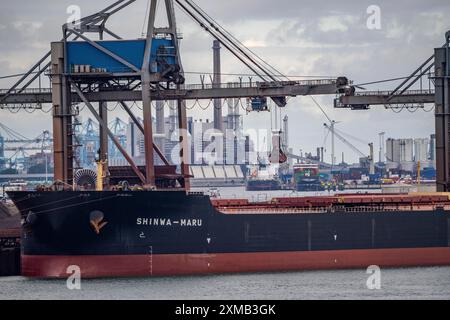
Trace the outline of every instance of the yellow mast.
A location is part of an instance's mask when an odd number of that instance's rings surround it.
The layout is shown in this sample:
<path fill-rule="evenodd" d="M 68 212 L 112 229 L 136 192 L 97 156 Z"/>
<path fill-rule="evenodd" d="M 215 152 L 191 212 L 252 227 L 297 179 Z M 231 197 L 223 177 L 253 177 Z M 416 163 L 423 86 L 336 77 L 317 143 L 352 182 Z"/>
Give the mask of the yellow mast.
<path fill-rule="evenodd" d="M 106 161 L 103 161 L 99 160 L 98 162 L 97 160 L 97 174 L 96 187 L 96 191 L 103 191 L 104 187 L 104 166 Z"/>

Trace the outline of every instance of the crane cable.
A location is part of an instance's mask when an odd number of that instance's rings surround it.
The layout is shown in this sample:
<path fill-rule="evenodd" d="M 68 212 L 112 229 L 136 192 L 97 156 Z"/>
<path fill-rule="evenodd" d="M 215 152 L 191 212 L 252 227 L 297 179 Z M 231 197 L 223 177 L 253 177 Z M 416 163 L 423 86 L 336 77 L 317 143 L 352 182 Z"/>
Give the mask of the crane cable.
<path fill-rule="evenodd" d="M 224 40 L 231 44 L 240 54 L 245 56 L 251 63 L 259 69 L 267 76 L 273 81 L 278 81 L 280 80 L 270 75 L 270 72 L 263 66 L 254 60 L 254 58 L 247 52 L 245 52 L 244 45 L 241 46 L 235 41 L 227 35 L 217 26 L 215 21 L 211 18 L 204 14 L 201 9 L 197 6 L 190 0 L 185 0 L 186 3 L 195 11 L 207 22 L 208 22 L 213 29 L 221 35 L 221 39 L 217 39 L 222 42 Z M 235 50 L 230 51 L 234 54 L 236 54 Z M 248 52 L 248 47 L 247 50 Z"/>
<path fill-rule="evenodd" d="M 175 0 L 175 2 L 182 10 L 184 12 L 193 19 L 206 31 L 216 39 L 223 45 L 236 57 L 243 63 L 253 72 L 257 74 L 263 81 L 268 81 L 265 77 L 255 70 L 255 67 L 262 70 L 264 73 L 268 72 L 263 70 L 259 65 L 254 63 L 247 55 L 247 58 L 243 57 L 242 54 L 231 48 L 230 46 L 234 46 L 236 49 L 236 45 L 228 39 L 228 40 L 219 34 L 221 31 L 217 28 L 210 29 L 207 25 L 209 24 L 213 27 L 215 26 L 203 16 L 203 20 L 207 20 L 202 22 L 202 18 L 195 14 L 190 10 L 179 0 Z M 190 6 L 192 6 L 190 2 L 185 2 Z M 198 9 L 194 8 L 194 11 L 198 12 Z M 272 77 L 274 81 L 275 79 Z"/>
<path fill-rule="evenodd" d="M 275 75 L 287 79 L 285 80 L 290 80 L 290 79 L 262 58 L 252 50 L 246 46 L 231 33 L 220 24 L 199 6 L 193 1 L 191 0 L 185 0 L 191 2 L 193 6 L 194 6 L 198 9 L 210 19 L 218 27 L 223 31 L 242 47 L 249 51 L 253 56 L 259 60 L 269 68 L 269 70 L 271 69 L 274 74 Z"/>
<path fill-rule="evenodd" d="M 150 6 L 151 0 L 147 0 L 147 3 L 146 10 L 143 23 L 142 30 L 141 34 L 143 38 L 145 35 L 145 28 L 147 24 L 147 21 L 149 16 Z"/>
<path fill-rule="evenodd" d="M 309 96 L 315 104 L 321 111 L 330 123 L 334 122 L 333 121 L 328 115 L 322 107 L 312 95 L 310 96 Z"/>

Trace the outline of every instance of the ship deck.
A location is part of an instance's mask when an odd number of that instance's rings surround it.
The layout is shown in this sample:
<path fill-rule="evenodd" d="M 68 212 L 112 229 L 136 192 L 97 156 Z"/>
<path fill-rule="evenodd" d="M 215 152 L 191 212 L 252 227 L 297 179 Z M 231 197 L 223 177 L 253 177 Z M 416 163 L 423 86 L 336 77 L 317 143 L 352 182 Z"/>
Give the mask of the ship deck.
<path fill-rule="evenodd" d="M 297 214 L 330 213 L 349 213 L 356 212 L 360 213 L 369 212 L 413 212 L 443 210 L 450 210 L 450 194 L 445 193 L 434 193 L 432 194 L 404 194 L 390 195 L 376 194 L 354 195 L 354 194 L 319 197 L 307 197 L 275 198 L 270 201 L 260 202 L 251 202 L 247 199 L 216 199 L 212 200 L 213 206 L 220 212 L 224 214 Z"/>

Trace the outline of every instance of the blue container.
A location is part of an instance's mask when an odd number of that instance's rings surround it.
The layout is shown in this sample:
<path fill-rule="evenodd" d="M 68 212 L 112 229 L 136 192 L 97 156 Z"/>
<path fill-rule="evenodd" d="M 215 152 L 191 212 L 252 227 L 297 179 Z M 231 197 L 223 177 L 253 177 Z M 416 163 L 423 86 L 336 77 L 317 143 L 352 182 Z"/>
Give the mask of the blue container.
<path fill-rule="evenodd" d="M 421 171 L 421 178 L 427 180 L 431 180 L 436 179 L 436 170 L 433 168 L 423 168 Z"/>
<path fill-rule="evenodd" d="M 372 184 L 377 184 L 381 183 L 381 174 L 377 173 L 375 174 L 369 174 L 369 182 Z"/>
<path fill-rule="evenodd" d="M 93 46 L 89 42 L 81 41 L 67 42 L 67 49 L 68 73 L 83 73 L 87 70 L 75 69 L 75 66 L 89 66 L 90 72 L 94 72 L 93 69 L 102 69 L 107 72 L 112 73 L 132 72 L 133 70 Z M 146 40 L 116 40 L 112 41 L 96 41 L 96 43 L 111 52 L 120 57 L 140 70 L 142 67 Z M 173 41 L 169 39 L 153 39 L 150 61 L 150 67 L 152 72 L 160 72 L 163 65 L 175 65 L 177 60 Z"/>

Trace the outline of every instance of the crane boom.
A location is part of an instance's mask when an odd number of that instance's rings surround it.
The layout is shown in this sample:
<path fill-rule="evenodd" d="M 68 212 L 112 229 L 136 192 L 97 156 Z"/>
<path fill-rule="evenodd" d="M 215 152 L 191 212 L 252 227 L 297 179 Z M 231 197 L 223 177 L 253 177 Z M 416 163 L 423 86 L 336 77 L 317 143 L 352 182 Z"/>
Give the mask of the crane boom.
<path fill-rule="evenodd" d="M 175 100 L 179 99 L 188 100 L 195 100 L 223 98 L 223 99 L 234 98 L 268 97 L 277 98 L 313 95 L 325 95 L 341 93 L 351 82 L 347 79 L 339 81 L 336 79 L 321 79 L 319 80 L 287 81 L 273 82 L 262 82 L 242 83 L 237 87 L 231 87 L 227 84 L 222 84 L 214 86 L 201 84 L 185 85 L 185 87 L 180 89 L 150 89 L 153 101 L 162 100 Z M 0 90 L 1 108 L 6 108 L 5 106 L 1 107 L 1 104 L 35 104 L 52 103 L 52 92 L 48 89 L 36 89 L 32 88 L 21 91 L 20 93 L 10 92 L 6 97 L 5 90 Z M 142 100 L 142 90 L 127 90 L 112 87 L 107 91 L 100 91 L 86 92 L 85 94 L 89 101 L 94 102 L 138 101 Z M 71 98 L 73 102 L 82 102 L 75 92 L 72 92 Z"/>
<path fill-rule="evenodd" d="M 332 133 L 346 145 L 349 147 L 363 158 L 367 158 L 369 160 L 370 164 L 369 172 L 370 174 L 374 174 L 375 173 L 374 154 L 373 143 L 368 144 L 370 149 L 369 154 L 369 156 L 365 155 L 364 153 L 351 143 L 335 130 L 325 123 L 324 126 L 326 128 Z"/>
<path fill-rule="evenodd" d="M 32 146 L 30 147 L 17 147 L 19 148 L 11 147 L 6 147 L 2 150 L 9 152 L 16 152 L 17 150 L 24 151 L 43 151 L 43 150 L 47 151 L 51 151 L 52 149 L 52 147 L 50 146 L 46 146 L 42 148 L 43 147 L 37 146 Z"/>
<path fill-rule="evenodd" d="M 364 153 L 351 143 L 341 135 L 334 130 L 334 132 L 335 136 L 339 138 L 343 143 L 352 149 L 356 153 L 362 157 L 368 157 Z M 325 123 L 324 126 L 326 129 L 330 130 L 331 133 L 333 133 L 332 127 Z"/>

